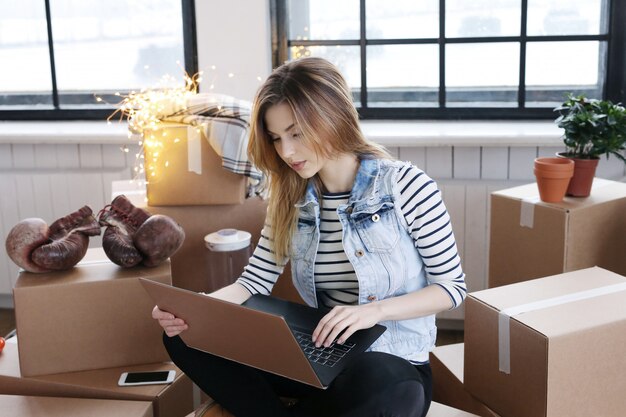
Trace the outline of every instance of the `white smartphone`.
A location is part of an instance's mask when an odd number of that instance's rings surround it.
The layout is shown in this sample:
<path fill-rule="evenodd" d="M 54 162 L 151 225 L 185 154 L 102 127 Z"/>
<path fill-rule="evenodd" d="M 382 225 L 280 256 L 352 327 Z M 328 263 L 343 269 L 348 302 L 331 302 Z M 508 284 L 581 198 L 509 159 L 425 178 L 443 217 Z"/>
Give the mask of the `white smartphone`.
<path fill-rule="evenodd" d="M 118 383 L 119 386 L 136 386 L 141 385 L 164 384 L 173 383 L 177 371 L 171 370 L 169 371 L 143 372 L 125 372 L 121 374 Z"/>

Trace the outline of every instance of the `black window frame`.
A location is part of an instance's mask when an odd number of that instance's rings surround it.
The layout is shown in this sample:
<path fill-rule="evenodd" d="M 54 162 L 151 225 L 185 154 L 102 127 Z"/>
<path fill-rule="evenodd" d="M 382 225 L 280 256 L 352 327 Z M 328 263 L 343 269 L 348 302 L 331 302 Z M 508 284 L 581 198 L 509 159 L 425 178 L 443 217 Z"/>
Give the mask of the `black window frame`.
<path fill-rule="evenodd" d="M 49 59 L 52 83 L 52 108 L 48 109 L 0 109 L 0 119 L 5 121 L 12 120 L 66 121 L 71 120 L 105 120 L 114 111 L 116 107 L 94 104 L 94 108 L 61 108 L 59 101 L 59 92 L 57 88 L 51 13 L 50 8 L 50 0 L 44 0 L 46 13 Z M 198 72 L 197 44 L 195 14 L 195 0 L 181 0 L 182 5 L 184 62 L 185 71 L 190 75 Z M 63 96 L 81 104 L 87 104 L 94 101 L 94 93 L 85 93 L 70 95 Z M 27 103 L 38 94 L 16 96 L 15 99 Z M 115 103 L 116 98 L 113 94 L 107 95 L 102 93 L 103 97 L 111 98 Z M 129 91 L 119 91 L 120 94 L 127 94 Z"/>
<path fill-rule="evenodd" d="M 435 38 L 409 39 L 366 39 L 365 10 L 366 0 L 360 0 L 360 40 L 291 40 L 287 39 L 288 27 L 287 0 L 270 0 L 270 11 L 272 31 L 272 60 L 274 68 L 288 60 L 289 48 L 294 46 L 345 45 L 359 46 L 361 59 L 361 75 L 360 102 L 366 105 L 357 108 L 361 119 L 504 119 L 508 120 L 525 119 L 555 119 L 555 114 L 552 108 L 542 107 L 525 107 L 525 66 L 526 46 L 528 42 L 571 41 L 585 41 L 594 40 L 607 42 L 607 58 L 605 80 L 602 98 L 622 103 L 626 101 L 626 26 L 626 0 L 607 0 L 608 10 L 607 34 L 601 35 L 527 36 L 526 31 L 528 0 L 521 0 L 521 32 L 519 36 L 445 38 L 445 0 L 439 0 L 440 16 L 439 36 Z M 520 42 L 519 82 L 517 96 L 518 107 L 446 107 L 445 64 L 445 56 L 444 49 L 446 44 L 475 43 L 486 43 L 490 42 Z M 439 72 L 438 107 L 367 107 L 368 98 L 366 70 L 367 45 L 397 45 L 399 44 L 437 44 L 439 48 Z"/>

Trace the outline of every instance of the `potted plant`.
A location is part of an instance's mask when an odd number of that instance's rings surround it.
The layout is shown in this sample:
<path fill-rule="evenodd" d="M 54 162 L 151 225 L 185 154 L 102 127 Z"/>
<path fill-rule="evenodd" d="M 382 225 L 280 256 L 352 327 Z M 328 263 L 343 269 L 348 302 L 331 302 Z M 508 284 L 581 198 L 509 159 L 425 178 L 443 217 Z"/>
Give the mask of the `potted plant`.
<path fill-rule="evenodd" d="M 611 154 L 626 163 L 626 159 L 622 153 L 626 146 L 626 111 L 623 106 L 605 100 L 589 99 L 582 95 L 574 96 L 570 94 L 565 102 L 553 110 L 561 114 L 555 121 L 559 127 L 564 129 L 563 138 L 567 151 L 558 154 L 559 156 L 573 159 L 575 163 L 574 175 L 571 180 L 567 192 L 568 196 L 585 197 L 589 195 L 599 158 L 604 155 L 608 158 Z"/>

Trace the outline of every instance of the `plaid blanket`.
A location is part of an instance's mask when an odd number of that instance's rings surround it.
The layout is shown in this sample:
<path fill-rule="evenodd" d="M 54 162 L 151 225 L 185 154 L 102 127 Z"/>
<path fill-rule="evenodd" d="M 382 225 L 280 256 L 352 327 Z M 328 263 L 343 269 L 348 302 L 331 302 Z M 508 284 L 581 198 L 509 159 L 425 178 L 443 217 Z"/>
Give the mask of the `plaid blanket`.
<path fill-rule="evenodd" d="M 202 93 L 192 96 L 187 102 L 185 108 L 163 119 L 166 122 L 175 122 L 190 125 L 200 128 L 214 150 L 222 159 L 222 167 L 228 170 L 248 177 L 248 197 L 260 195 L 264 180 L 262 173 L 252 164 L 248 157 L 247 152 L 251 106 L 250 102 L 236 99 L 230 96 L 219 94 Z"/>

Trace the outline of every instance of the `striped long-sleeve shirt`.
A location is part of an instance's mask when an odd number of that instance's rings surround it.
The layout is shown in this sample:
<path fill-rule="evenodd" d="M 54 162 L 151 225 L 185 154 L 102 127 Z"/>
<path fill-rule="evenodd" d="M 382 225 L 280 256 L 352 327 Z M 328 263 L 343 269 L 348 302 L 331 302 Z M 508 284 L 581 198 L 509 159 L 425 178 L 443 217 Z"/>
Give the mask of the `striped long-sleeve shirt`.
<path fill-rule="evenodd" d="M 424 262 L 426 275 L 429 283 L 441 286 L 451 298 L 454 307 L 458 306 L 465 298 L 466 288 L 464 277 L 448 213 L 443 202 L 440 191 L 433 180 L 413 165 L 405 164 L 398 173 L 399 204 L 407 223 L 416 248 Z M 336 210 L 339 205 L 348 203 L 350 193 L 324 194 L 320 219 L 320 240 L 314 268 L 316 288 L 320 304 L 329 307 L 341 304 L 358 304 L 358 283 L 355 272 L 342 247 L 342 229 Z M 284 267 L 285 261 L 277 262 L 270 249 L 271 227 L 266 224 L 261 234 L 261 238 L 249 263 L 238 282 L 252 293 L 269 294 L 273 286 Z"/>

